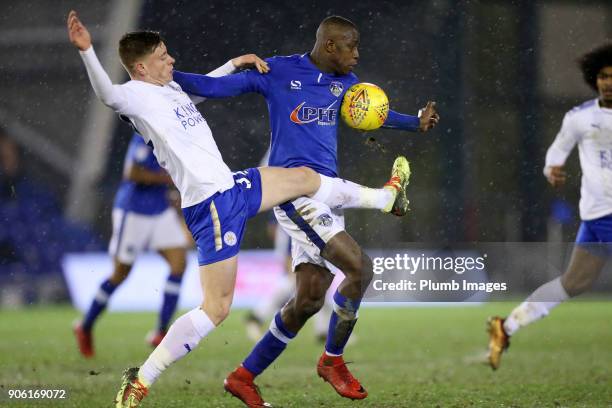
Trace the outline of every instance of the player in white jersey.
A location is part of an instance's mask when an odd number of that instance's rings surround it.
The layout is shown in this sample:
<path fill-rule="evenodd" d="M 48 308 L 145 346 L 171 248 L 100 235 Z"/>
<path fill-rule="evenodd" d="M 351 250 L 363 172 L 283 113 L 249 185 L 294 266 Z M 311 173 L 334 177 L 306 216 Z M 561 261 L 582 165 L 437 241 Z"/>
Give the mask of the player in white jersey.
<path fill-rule="evenodd" d="M 181 316 L 172 324 L 163 340 L 141 367 L 126 370 L 116 400 L 116 407 L 136 407 L 147 394 L 150 386 L 167 367 L 187 354 L 228 316 L 232 301 L 237 269 L 237 256 L 247 218 L 300 196 L 307 196 L 333 207 L 340 206 L 358 208 L 371 208 L 382 200 L 385 208 L 391 208 L 396 199 L 405 200 L 404 181 L 396 174 L 389 187 L 374 190 L 352 184 L 348 191 L 344 180 L 321 175 L 306 167 L 286 168 L 265 167 L 258 169 L 254 168 L 232 174 L 223 160 L 205 120 L 195 106 L 200 99 L 187 95 L 172 79 L 174 60 L 169 54 L 158 32 L 143 31 L 124 34 L 119 44 L 120 58 L 131 79 L 123 85 L 113 85 L 97 58 L 92 46 L 91 36 L 74 11 L 70 11 L 67 20 L 69 39 L 79 51 L 96 94 L 102 102 L 130 121 L 152 148 L 158 162 L 168 173 L 180 193 L 184 217 L 197 245 L 203 300 L 201 306 Z M 267 63 L 253 56 L 253 64 L 261 73 L 268 70 Z"/>
<path fill-rule="evenodd" d="M 168 188 L 172 183 L 170 177 L 159 165 L 153 154 L 151 147 L 147 145 L 139 134 L 134 133 L 126 154 L 123 179 L 116 194 L 112 217 L 113 232 L 108 251 L 113 258 L 114 267 L 111 276 L 103 281 L 82 320 L 78 321 L 73 329 L 81 355 L 87 358 L 93 357 L 94 353 L 93 330 L 94 324 L 105 309 L 114 292 L 128 276 L 138 255 L 145 250 L 155 250 L 164 258 L 170 268 L 170 272 L 163 290 L 163 301 L 160 308 L 157 329 L 147 335 L 146 340 L 152 347 L 157 347 L 165 335 L 177 306 L 183 274 L 186 266 L 186 251 L 188 240 L 183 227 L 183 223 L 168 199 Z M 232 74 L 237 69 L 248 63 L 252 56 L 243 55 L 207 74 L 214 77 Z"/>
<path fill-rule="evenodd" d="M 580 163 L 582 171 L 580 209 L 581 222 L 569 266 L 563 275 L 539 287 L 505 319 L 497 316 L 488 320 L 489 342 L 489 364 L 494 370 L 499 367 L 502 353 L 508 348 L 510 338 L 517 330 L 547 315 L 557 305 L 588 290 L 600 273 L 607 260 L 612 254 L 612 43 L 608 43 L 584 55 L 579 62 L 586 83 L 598 93 L 598 98 L 588 101 L 566 113 L 561 129 L 547 152 L 544 174 L 553 187 L 563 186 L 567 177 L 563 169 L 566 159 L 574 146 L 578 145 Z"/>

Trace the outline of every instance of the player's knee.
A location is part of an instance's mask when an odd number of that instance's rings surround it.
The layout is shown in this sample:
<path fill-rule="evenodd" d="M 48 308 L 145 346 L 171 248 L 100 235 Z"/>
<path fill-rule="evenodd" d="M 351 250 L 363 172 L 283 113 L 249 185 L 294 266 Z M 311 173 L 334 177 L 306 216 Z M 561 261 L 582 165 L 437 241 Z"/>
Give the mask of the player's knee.
<path fill-rule="evenodd" d="M 348 260 L 346 268 L 343 272 L 349 279 L 360 282 L 367 285 L 373 277 L 373 272 L 372 261 L 365 253 L 361 252 L 361 254 L 353 256 Z"/>
<path fill-rule="evenodd" d="M 318 180 L 319 176 L 315 171 L 307 167 L 303 166 L 292 169 L 296 171 L 294 171 L 294 177 L 291 183 L 296 186 L 300 186 L 306 189 L 303 194 L 307 195 L 312 194 L 316 192 L 318 184 L 319 184 Z"/>

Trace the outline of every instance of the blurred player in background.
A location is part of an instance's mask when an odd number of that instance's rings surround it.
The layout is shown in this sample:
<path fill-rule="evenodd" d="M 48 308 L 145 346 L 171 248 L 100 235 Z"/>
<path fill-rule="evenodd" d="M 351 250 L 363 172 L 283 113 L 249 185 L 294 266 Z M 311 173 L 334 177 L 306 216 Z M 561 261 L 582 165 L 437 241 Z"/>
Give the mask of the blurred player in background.
<path fill-rule="evenodd" d="M 154 347 L 160 343 L 167 330 L 170 320 L 176 309 L 182 277 L 186 266 L 186 249 L 188 242 L 183 230 L 182 221 L 168 200 L 169 188 L 172 184 L 170 177 L 158 164 L 151 149 L 138 134 L 134 132 L 125 157 L 123 179 L 116 194 L 112 214 L 113 232 L 108 251 L 113 258 L 114 269 L 112 275 L 102 283 L 83 319 L 75 326 L 74 331 L 81 354 L 85 357 L 92 357 L 94 353 L 92 328 L 97 319 L 104 310 L 110 297 L 119 285 L 127 278 L 138 255 L 147 250 L 155 250 L 165 259 L 171 269 L 165 285 L 157 329 L 147 335 L 147 341 Z"/>
<path fill-rule="evenodd" d="M 275 258 L 282 266 L 285 273 L 280 281 L 276 282 L 276 286 L 273 293 L 268 296 L 261 299 L 254 308 L 248 311 L 245 320 L 247 335 L 251 340 L 255 342 L 259 341 L 265 332 L 265 326 L 269 320 L 273 317 L 276 311 L 286 304 L 289 299 L 293 296 L 296 287 L 295 276 L 292 272 L 291 239 L 287 233 L 279 226 L 273 214 L 271 214 L 267 224 L 267 233 L 274 243 L 274 254 Z M 329 319 L 333 310 L 330 301 L 327 299 L 322 308 L 314 317 L 314 330 L 315 336 L 320 342 L 325 342 L 327 333 Z M 270 149 L 268 149 L 260 162 L 260 166 L 267 166 L 269 159 Z"/>
<path fill-rule="evenodd" d="M 334 311 L 329 323 L 326 345 L 317 365 L 317 373 L 334 388 L 339 395 L 352 399 L 364 399 L 369 394 L 357 379 L 352 376 L 343 359 L 343 353 L 357 320 L 362 297 L 372 278 L 371 260 L 344 229 L 343 205 L 329 206 L 309 198 L 301 198 L 274 208 L 277 219 L 293 240 L 292 253 L 297 285 L 296 294 L 274 317 L 269 330 L 239 367 L 225 379 L 225 389 L 251 407 L 259 407 L 265 403 L 253 381 L 279 356 L 304 325 L 324 304 L 326 293 L 333 280 L 332 264 L 346 275 L 334 295 Z M 270 72 L 264 75 L 251 71 L 214 80 L 201 75 L 175 72 L 174 79 L 189 93 L 207 97 L 224 97 L 253 92 L 263 94 L 268 104 L 272 134 L 270 165 L 286 167 L 306 166 L 330 177 L 337 177 L 337 143 L 338 113 L 344 92 L 359 81 L 352 71 L 358 62 L 359 33 L 353 22 L 338 16 L 332 16 L 323 20 L 316 33 L 316 42 L 312 51 L 301 55 L 268 58 Z M 420 117 L 400 114 L 390 110 L 383 127 L 413 131 L 426 131 L 435 126 L 439 118 L 431 101 L 421 112 Z M 409 162 L 402 156 L 395 161 L 387 192 L 404 191 L 410 175 Z M 406 214 L 408 203 L 404 193 L 393 202 L 381 194 L 371 206 L 398 215 Z M 345 180 L 333 193 L 339 196 L 354 196 L 355 184 Z"/>
<path fill-rule="evenodd" d="M 200 306 L 179 317 L 170 327 L 165 337 L 140 368 L 129 368 L 124 372 L 122 384 L 115 400 L 117 407 L 136 407 L 147 394 L 149 388 L 164 370 L 191 351 L 228 316 L 232 304 L 237 272 L 237 258 L 247 219 L 284 202 L 303 196 L 311 197 L 332 207 L 341 205 L 350 199 L 350 207 L 367 207 L 371 196 L 386 196 L 392 204 L 401 192 L 358 186 L 351 191 L 352 196 L 340 198 L 331 193 L 341 187 L 343 180 L 322 175 L 304 166 L 289 169 L 274 167 L 252 168 L 232 174 L 223 160 L 205 119 L 194 105 L 203 99 L 185 93 L 177 83 L 171 80 L 175 60 L 170 56 L 159 33 L 148 31 L 126 33 L 119 42 L 119 54 L 123 65 L 132 79 L 121 85 L 113 85 L 96 56 L 89 31 L 78 18 L 75 11 L 70 11 L 67 21 L 69 40 L 79 51 L 93 89 L 100 100 L 135 126 L 147 143 L 151 143 L 158 162 L 168 173 L 180 193 L 184 217 L 197 245 L 203 301 Z M 259 72 L 268 71 L 268 65 L 253 54 L 244 59 L 228 61 L 227 66 L 247 65 L 256 67 Z M 207 77 L 215 81 L 222 79 Z"/>
<path fill-rule="evenodd" d="M 608 43 L 584 55 L 579 62 L 585 82 L 598 93 L 598 98 L 588 101 L 566 113 L 561 129 L 547 152 L 544 173 L 549 183 L 554 187 L 563 186 L 567 178 L 563 167 L 568 156 L 577 143 L 582 172 L 580 208 L 581 222 L 569 266 L 563 275 L 539 287 L 505 319 L 497 316 L 490 318 L 488 324 L 489 338 L 489 363 L 494 370 L 499 367 L 502 353 L 508 348 L 510 339 L 519 329 L 548 315 L 552 309 L 561 303 L 588 290 L 599 275 L 608 258 L 612 253 L 612 180 L 612 43 Z"/>

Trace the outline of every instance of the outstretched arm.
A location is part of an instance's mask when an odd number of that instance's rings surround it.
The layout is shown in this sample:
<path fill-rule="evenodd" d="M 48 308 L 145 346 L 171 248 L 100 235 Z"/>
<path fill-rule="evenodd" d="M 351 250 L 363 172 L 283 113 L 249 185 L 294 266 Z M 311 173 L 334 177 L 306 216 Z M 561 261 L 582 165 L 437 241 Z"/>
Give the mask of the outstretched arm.
<path fill-rule="evenodd" d="M 209 98 L 220 98 L 229 97 L 251 92 L 257 92 L 265 95 L 267 87 L 265 77 L 268 76 L 264 73 L 269 70 L 268 66 L 258 62 L 259 58 L 254 55 L 253 62 L 247 62 L 247 64 L 251 64 L 256 67 L 258 71 L 252 70 L 239 73 L 218 78 L 211 78 L 210 76 L 173 71 L 174 81 L 178 83 L 185 92 L 189 94 Z"/>
<path fill-rule="evenodd" d="M 383 128 L 425 132 L 435 127 L 439 120 L 439 116 L 435 109 L 435 102 L 429 101 L 424 109 L 419 110 L 419 115 L 417 116 L 403 114 L 390 110 L 388 114 L 387 119 L 383 125 Z"/>
<path fill-rule="evenodd" d="M 90 33 L 85 26 L 79 19 L 76 12 L 73 9 L 68 16 L 67 22 L 69 38 L 72 44 L 78 49 L 87 71 L 89 79 L 96 94 L 103 103 L 116 111 L 125 113 L 128 105 L 127 95 L 122 91 L 119 86 L 113 85 L 110 79 L 98 60 L 92 45 Z"/>
<path fill-rule="evenodd" d="M 255 68 L 261 75 L 270 71 L 267 63 L 256 55 L 254 54 L 247 54 L 232 59 L 225 63 L 225 64 L 206 74 L 206 76 L 217 78 L 233 74 L 238 69 L 244 69 Z M 205 100 L 206 98 L 201 96 L 195 95 L 188 92 L 183 88 L 184 91 L 188 93 L 193 102 L 197 104 Z"/>

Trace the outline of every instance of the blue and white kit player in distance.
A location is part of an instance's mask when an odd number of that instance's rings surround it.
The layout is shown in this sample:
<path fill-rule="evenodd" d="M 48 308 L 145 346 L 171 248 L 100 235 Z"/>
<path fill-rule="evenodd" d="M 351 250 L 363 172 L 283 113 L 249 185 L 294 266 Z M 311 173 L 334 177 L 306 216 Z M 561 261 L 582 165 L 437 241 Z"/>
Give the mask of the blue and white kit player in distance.
<path fill-rule="evenodd" d="M 85 357 L 92 357 L 94 353 L 92 328 L 97 319 L 105 309 L 110 298 L 119 285 L 127 278 L 139 254 L 149 249 L 157 251 L 168 263 L 170 270 L 164 290 L 163 301 L 159 314 L 158 329 L 150 334 L 148 341 L 154 346 L 158 345 L 166 332 L 171 318 L 175 311 L 180 291 L 180 285 L 186 265 L 186 249 L 188 241 L 175 208 L 171 206 L 168 198 L 169 188 L 172 182 L 168 174 L 159 166 L 151 148 L 147 145 L 139 134 L 134 132 L 125 156 L 123 178 L 115 196 L 112 217 L 113 232 L 108 251 L 113 258 L 113 273 L 101 285 L 84 317 L 74 329 L 80 352 Z"/>
<path fill-rule="evenodd" d="M 109 299 L 118 286 L 127 278 L 138 255 L 146 249 L 156 250 L 167 262 L 170 267 L 170 272 L 164 290 L 163 301 L 160 309 L 157 329 L 147 334 L 147 342 L 154 347 L 158 346 L 166 333 L 171 319 L 177 306 L 182 278 L 186 265 L 186 249 L 188 242 L 183 227 L 182 221 L 170 205 L 168 198 L 168 187 L 173 183 L 167 172 L 160 166 L 153 153 L 153 149 L 145 143 L 141 135 L 134 133 L 128 148 L 124 163 L 124 176 L 116 195 L 112 214 L 113 232 L 108 251 L 113 258 L 113 273 L 101 285 L 83 319 L 75 325 L 74 332 L 81 354 L 88 359 L 95 354 L 93 343 L 93 327 L 97 319 L 106 308 Z M 246 55 L 237 58 L 207 74 L 214 77 L 229 75 L 242 66 L 243 61 L 251 58 Z"/>
<path fill-rule="evenodd" d="M 331 206 L 314 198 L 303 197 L 276 207 L 275 213 L 280 224 L 292 238 L 292 253 L 297 285 L 296 294 L 275 316 L 268 331 L 241 365 L 225 379 L 225 388 L 251 408 L 265 404 L 253 380 L 279 356 L 309 318 L 323 306 L 326 292 L 333 279 L 330 263 L 334 265 L 346 275 L 334 295 L 334 311 L 330 320 L 326 344 L 317 367 L 317 373 L 343 397 L 357 399 L 367 398 L 367 392 L 346 367 L 342 355 L 357 319 L 359 306 L 364 292 L 372 278 L 371 260 L 345 230 L 342 209 L 351 207 L 357 185 L 346 180 L 333 192 L 340 197 L 346 196 L 341 205 Z M 316 33 L 316 42 L 311 52 L 300 55 L 272 57 L 267 60 L 271 71 L 264 76 L 254 70 L 213 79 L 201 75 L 175 72 L 174 79 L 186 92 L 206 97 L 225 97 L 254 92 L 264 96 L 268 105 L 272 133 L 270 165 L 288 167 L 306 166 L 329 177 L 337 177 L 337 142 L 338 114 L 344 93 L 359 80 L 352 71 L 358 62 L 359 31 L 352 22 L 340 16 L 332 16 L 323 20 Z M 432 101 L 417 116 L 405 115 L 390 111 L 384 127 L 412 131 L 427 131 L 436 125 L 439 119 Z M 394 164 L 390 186 L 404 189 L 409 177 L 409 165 L 405 157 L 399 157 Z M 407 211 L 407 201 L 403 195 L 403 200 L 396 200 L 390 209 L 389 200 L 382 197 L 370 206 L 402 215 Z"/>
<path fill-rule="evenodd" d="M 566 174 L 563 168 L 571 151 L 577 144 L 582 173 L 581 186 L 581 196 L 579 204 L 581 223 L 569 264 L 563 275 L 539 287 L 505 319 L 499 316 L 491 317 L 488 322 L 489 340 L 489 364 L 494 370 L 500 366 L 502 353 L 508 348 L 510 337 L 520 329 L 546 316 L 559 304 L 588 290 L 596 280 L 605 264 L 612 254 L 612 43 L 608 42 L 583 56 L 579 62 L 583 77 L 588 86 L 598 93 L 598 97 L 588 101 L 566 113 L 560 130 L 546 154 L 544 174 L 553 187 L 561 187 L 566 182 Z"/>
<path fill-rule="evenodd" d="M 79 51 L 92 86 L 98 98 L 106 105 L 131 122 L 148 144 L 152 145 L 157 162 L 167 171 L 180 194 L 184 218 L 196 242 L 203 299 L 200 306 L 181 316 L 172 324 L 165 337 L 140 368 L 130 368 L 124 372 L 122 384 L 116 398 L 116 407 L 136 407 L 147 394 L 149 388 L 167 367 L 191 351 L 229 315 L 233 297 L 237 270 L 237 257 L 247 219 L 280 204 L 301 196 L 311 197 L 333 208 L 351 199 L 351 207 L 364 208 L 382 196 L 390 202 L 389 207 L 405 192 L 401 189 L 371 189 L 361 186 L 351 191 L 356 197 L 340 197 L 332 192 L 341 188 L 343 180 L 319 174 L 308 167 L 283 168 L 273 167 L 253 168 L 233 174 L 224 162 L 205 119 L 194 105 L 203 99 L 186 94 L 172 79 L 174 60 L 169 54 L 159 32 L 139 31 L 125 34 L 119 42 L 119 54 L 124 67 L 132 79 L 121 85 L 113 85 L 96 56 L 88 30 L 78 18 L 75 11 L 70 11 L 67 20 L 69 39 Z M 252 65 L 263 72 L 268 70 L 267 63 L 252 55 Z"/>

